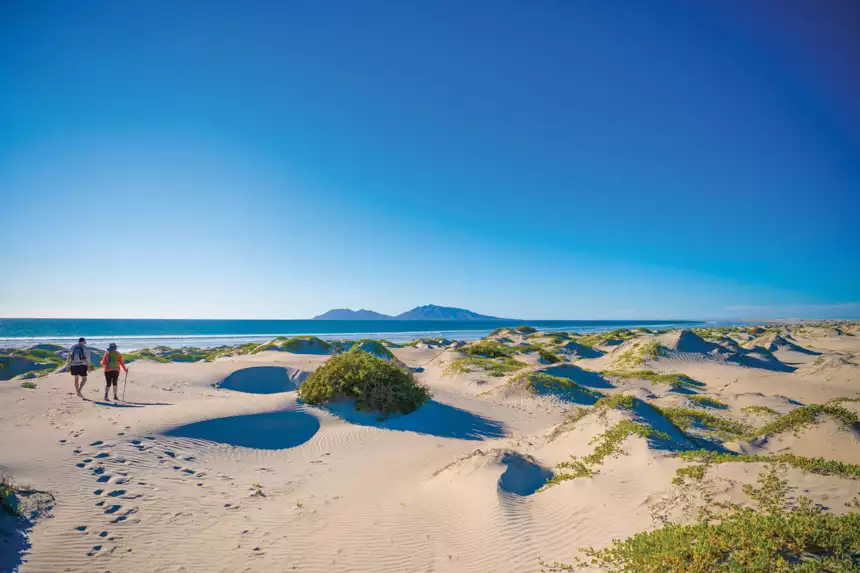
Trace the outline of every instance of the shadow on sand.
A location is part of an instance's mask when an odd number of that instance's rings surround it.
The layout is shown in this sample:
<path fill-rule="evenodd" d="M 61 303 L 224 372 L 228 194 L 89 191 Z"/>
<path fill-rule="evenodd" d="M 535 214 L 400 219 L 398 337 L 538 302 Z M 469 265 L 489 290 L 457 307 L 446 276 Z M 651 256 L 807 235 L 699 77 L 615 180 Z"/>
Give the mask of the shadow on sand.
<path fill-rule="evenodd" d="M 731 361 L 746 367 L 763 369 L 772 371 L 785 372 L 793 372 L 798 369 L 788 365 L 771 356 L 754 352 L 751 352 L 747 354 L 737 355 L 728 359 Z"/>
<path fill-rule="evenodd" d="M 28 536 L 40 514 L 48 513 L 52 509 L 54 498 L 49 494 L 32 490 L 16 491 L 15 498 L 16 502 L 35 496 L 37 502 L 33 504 L 27 503 L 30 507 L 26 509 L 19 506 L 20 515 L 10 515 L 4 510 L 0 508 L 0 571 L 17 571 L 20 566 L 26 562 L 25 558 L 31 547 Z"/>
<path fill-rule="evenodd" d="M 24 517 L 10 516 L 0 509 L 0 571 L 17 571 L 22 562 L 24 556 L 31 546 L 27 535 L 33 526 L 33 521 Z"/>
<path fill-rule="evenodd" d="M 499 477 L 498 488 L 501 493 L 520 496 L 527 496 L 534 493 L 553 477 L 553 472 L 541 466 L 533 459 L 514 452 L 506 452 L 500 462 L 506 467 L 505 472 Z"/>
<path fill-rule="evenodd" d="M 288 409 L 279 411 L 265 413 L 233 416 L 200 421 L 170 429 L 164 435 L 172 437 L 189 438 L 208 441 L 242 447 L 273 450 L 286 449 L 298 446 L 306 442 L 317 433 L 320 427 L 318 419 L 306 411 L 299 409 Z"/>
<path fill-rule="evenodd" d="M 545 373 L 554 376 L 567 378 L 579 385 L 591 388 L 614 388 L 615 386 L 597 372 L 589 371 L 568 363 L 567 365 L 554 366 L 541 370 Z"/>
<path fill-rule="evenodd" d="M 291 377 L 290 372 L 287 368 L 275 366 L 260 366 L 245 368 L 234 372 L 215 386 L 221 388 L 241 392 L 257 394 L 268 394 L 288 392 L 297 390 L 296 375 Z"/>
<path fill-rule="evenodd" d="M 410 414 L 394 416 L 381 421 L 376 414 L 356 411 L 351 402 L 345 401 L 330 405 L 327 409 L 336 416 L 348 422 L 359 425 L 431 435 L 441 437 L 468 440 L 481 440 L 506 436 L 507 432 L 503 424 L 446 404 L 432 400 Z"/>

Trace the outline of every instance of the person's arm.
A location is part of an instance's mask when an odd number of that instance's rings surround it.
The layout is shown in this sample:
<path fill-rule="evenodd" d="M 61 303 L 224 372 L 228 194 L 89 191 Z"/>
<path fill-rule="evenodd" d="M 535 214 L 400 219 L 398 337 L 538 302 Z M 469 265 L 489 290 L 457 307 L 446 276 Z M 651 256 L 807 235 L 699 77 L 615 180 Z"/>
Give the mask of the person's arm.
<path fill-rule="evenodd" d="M 105 367 L 107 367 L 109 355 L 109 352 L 106 352 L 103 357 L 101 361 L 101 365 Z"/>
<path fill-rule="evenodd" d="M 84 347 L 84 349 L 87 365 L 89 370 L 93 370 L 94 368 L 91 357 L 91 352 L 88 347 Z"/>
<path fill-rule="evenodd" d="M 69 352 L 67 359 L 67 369 L 69 369 L 71 365 L 72 357 L 72 356 L 74 352 L 74 347 L 72 347 Z"/>
<path fill-rule="evenodd" d="M 119 363 L 121 366 L 125 371 L 126 372 L 128 372 L 128 369 L 124 362 L 124 360 L 121 353 L 118 353 L 119 359 Z"/>

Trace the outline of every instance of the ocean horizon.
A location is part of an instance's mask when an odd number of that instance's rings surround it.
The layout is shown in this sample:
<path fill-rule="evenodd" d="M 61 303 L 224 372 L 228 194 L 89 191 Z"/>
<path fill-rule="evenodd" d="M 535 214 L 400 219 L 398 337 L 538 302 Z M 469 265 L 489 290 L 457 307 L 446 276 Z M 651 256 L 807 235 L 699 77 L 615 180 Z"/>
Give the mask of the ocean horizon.
<path fill-rule="evenodd" d="M 99 319 L 1 318 L 0 323 L 0 347 L 19 347 L 42 343 L 70 345 L 83 335 L 90 345 L 96 347 L 115 341 L 123 351 L 159 345 L 173 347 L 191 346 L 208 347 L 266 341 L 277 336 L 314 335 L 324 339 L 382 338 L 396 342 L 402 342 L 421 337 L 440 337 L 462 340 L 472 340 L 484 337 L 495 328 L 528 325 L 542 331 L 562 330 L 586 333 L 622 328 L 645 327 L 656 329 L 724 324 L 716 321 L 670 320 L 493 320 L 489 321 L 361 320 L 324 320 L 302 319 L 276 320 L 250 319 Z"/>

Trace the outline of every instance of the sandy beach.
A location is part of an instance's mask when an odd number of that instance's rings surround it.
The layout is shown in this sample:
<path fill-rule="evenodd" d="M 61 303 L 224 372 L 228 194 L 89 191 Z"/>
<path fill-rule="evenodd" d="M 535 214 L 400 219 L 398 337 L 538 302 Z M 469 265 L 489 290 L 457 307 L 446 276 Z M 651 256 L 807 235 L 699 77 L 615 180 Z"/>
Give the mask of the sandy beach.
<path fill-rule="evenodd" d="M 694 464 L 677 454 L 701 449 L 760 456 L 790 454 L 860 465 L 857 427 L 838 412 L 860 413 L 860 329 L 858 323 L 660 331 L 639 330 L 583 337 L 502 329 L 483 341 L 511 348 L 508 373 L 492 370 L 506 360 L 463 353 L 469 347 L 448 340 L 390 346 L 390 353 L 432 392 L 432 399 L 411 414 L 383 419 L 341 403 L 322 408 L 303 405 L 296 390 L 331 354 L 312 345 L 271 349 L 189 363 L 140 359 L 132 362 L 124 402 L 103 402 L 103 373 L 93 372 L 81 399 L 74 395 L 70 374 L 58 372 L 34 379 L 35 388 L 22 387 L 19 377 L 0 383 L 0 469 L 19 488 L 22 518 L 4 517 L 0 569 L 27 572 L 406 571 L 540 571 L 540 562 L 573 562 L 582 547 L 605 547 L 613 540 L 660 527 L 666 521 L 689 523 L 709 492 L 713 499 L 748 505 L 743 489 L 769 466 L 763 461 L 711 464 L 699 480 L 677 479 L 677 470 Z M 856 475 L 826 475 L 791 464 L 780 464 L 780 476 L 832 513 L 841 514 L 860 490 Z M 627 420 L 652 429 L 650 435 L 623 434 L 616 450 L 601 459 L 590 458 L 609 430 Z M 786 414 L 816 404 L 834 406 L 827 411 L 812 410 L 808 423 L 772 425 Z M 588 460 L 590 476 L 571 476 L 570 457 Z"/>

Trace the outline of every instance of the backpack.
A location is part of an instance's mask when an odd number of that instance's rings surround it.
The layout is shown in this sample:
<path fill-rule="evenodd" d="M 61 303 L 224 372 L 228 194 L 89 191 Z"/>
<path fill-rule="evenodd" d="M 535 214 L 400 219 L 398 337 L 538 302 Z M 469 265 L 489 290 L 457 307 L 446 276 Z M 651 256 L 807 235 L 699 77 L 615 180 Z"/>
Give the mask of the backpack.
<path fill-rule="evenodd" d="M 120 356 L 118 351 L 109 351 L 108 353 L 107 370 L 119 370 L 119 356 Z"/>
<path fill-rule="evenodd" d="M 86 361 L 86 357 L 84 348 L 80 346 L 76 345 L 72 351 L 72 361 L 79 360 Z"/>

